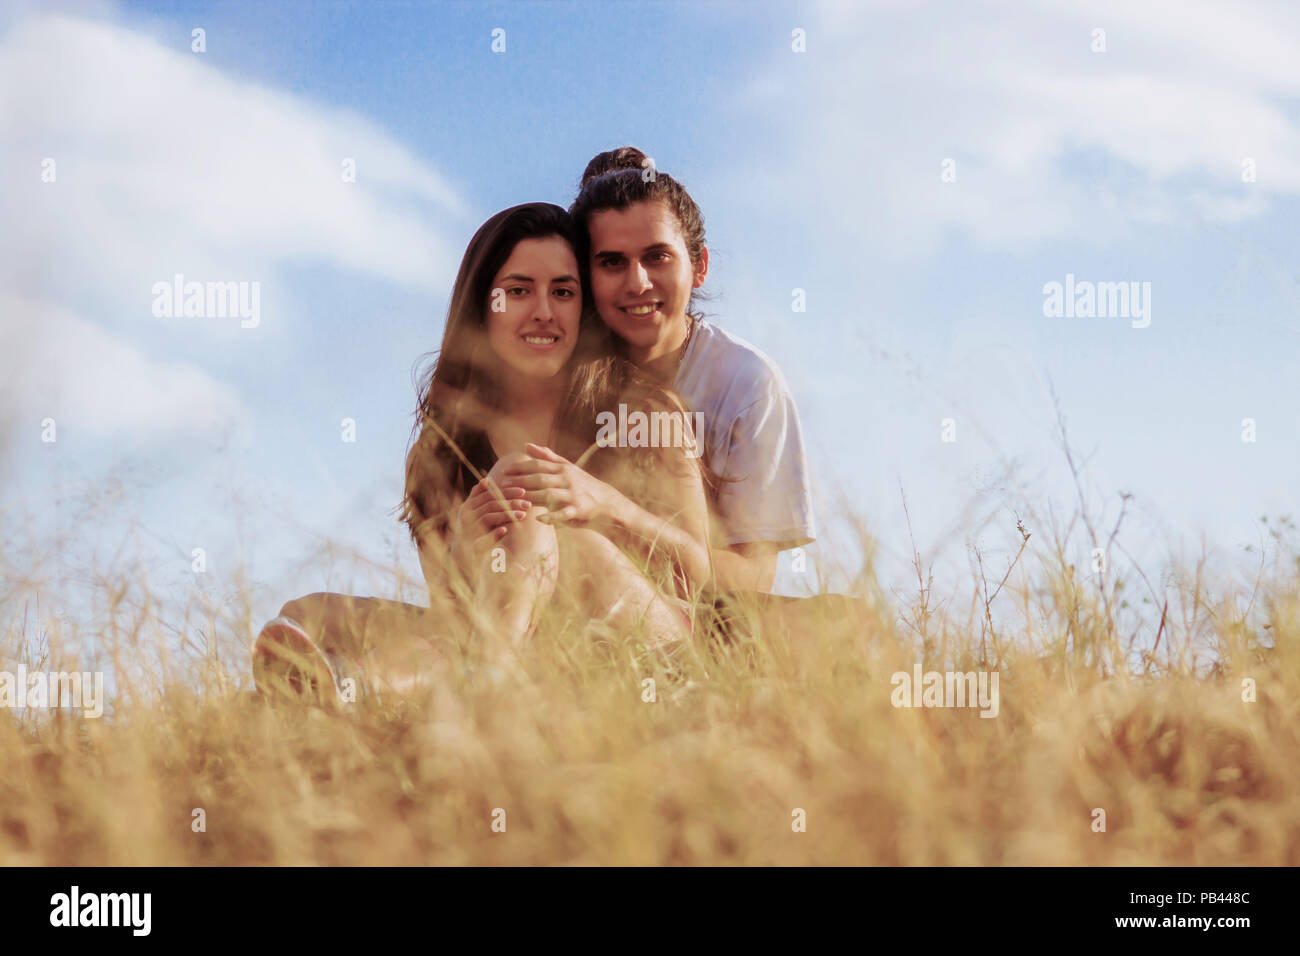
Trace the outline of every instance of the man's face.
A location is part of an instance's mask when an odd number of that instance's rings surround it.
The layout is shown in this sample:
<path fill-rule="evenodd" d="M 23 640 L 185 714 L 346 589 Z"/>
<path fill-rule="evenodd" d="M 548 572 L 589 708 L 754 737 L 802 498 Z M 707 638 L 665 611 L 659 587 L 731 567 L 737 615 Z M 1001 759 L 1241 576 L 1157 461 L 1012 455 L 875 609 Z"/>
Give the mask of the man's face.
<path fill-rule="evenodd" d="M 657 200 L 638 202 L 625 209 L 601 210 L 589 219 L 591 291 L 597 311 L 610 328 L 629 343 L 631 357 L 639 363 L 654 358 L 668 350 L 666 343 L 681 335 L 692 290 L 703 284 L 707 270 L 706 251 L 698 265 L 692 263 L 676 217 L 664 202 Z"/>

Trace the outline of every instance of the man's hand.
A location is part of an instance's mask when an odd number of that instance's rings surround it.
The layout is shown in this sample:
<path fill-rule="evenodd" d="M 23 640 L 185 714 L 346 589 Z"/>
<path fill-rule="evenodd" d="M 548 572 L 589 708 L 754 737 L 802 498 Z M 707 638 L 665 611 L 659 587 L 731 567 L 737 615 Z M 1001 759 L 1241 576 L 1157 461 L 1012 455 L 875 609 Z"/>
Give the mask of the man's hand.
<path fill-rule="evenodd" d="M 538 520 L 547 523 L 562 523 L 576 527 L 602 528 L 615 522 L 623 497 L 617 490 L 548 448 L 531 443 L 525 446 L 527 454 L 513 461 L 503 469 L 499 479 L 504 490 L 522 495 L 527 502 L 545 507 L 546 513 L 538 516 Z"/>

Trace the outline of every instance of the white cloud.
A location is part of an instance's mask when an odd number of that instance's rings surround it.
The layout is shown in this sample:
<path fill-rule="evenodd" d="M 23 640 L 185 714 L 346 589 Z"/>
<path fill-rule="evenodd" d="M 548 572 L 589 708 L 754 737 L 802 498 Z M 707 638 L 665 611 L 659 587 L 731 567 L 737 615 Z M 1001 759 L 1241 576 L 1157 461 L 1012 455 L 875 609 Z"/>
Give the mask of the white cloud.
<path fill-rule="evenodd" d="M 944 232 L 963 229 L 979 242 L 1000 245 L 1069 237 L 1096 239 L 1120 236 L 1134 223 L 1238 219 L 1265 211 L 1277 196 L 1300 194 L 1300 126 L 1293 103 L 1300 89 L 1300 8 L 1272 3 L 1121 2 L 1011 4 L 976 0 L 967 3 L 909 4 L 886 2 L 824 5 L 807 18 L 808 51 L 782 53 L 742 96 L 784 131 L 747 168 L 736 187 L 776 198 L 884 253 L 908 255 L 929 251 Z M 956 159 L 957 183 L 941 183 L 941 161 Z M 1242 183 L 1242 160 L 1249 157 L 1257 163 L 1258 181 Z M 1106 53 L 1092 52 L 1093 28 L 1105 29 Z"/>
<path fill-rule="evenodd" d="M 30 14 L 0 24 L 0 260 L 6 362 L 16 368 L 4 390 L 36 408 L 49 405 L 57 397 L 82 426 L 106 434 L 145 437 L 181 427 L 205 428 L 226 420 L 240 407 L 236 392 L 199 368 L 209 348 L 247 349 L 251 335 L 274 336 L 292 332 L 296 289 L 276 276 L 288 264 L 309 263 L 439 293 L 449 285 L 461 253 L 441 233 L 465 231 L 466 207 L 445 178 L 369 119 L 229 75 L 183 45 L 175 49 L 103 18 Z M 264 320 L 257 332 L 240 330 L 235 320 L 170 322 L 152 316 L 153 285 L 181 273 L 187 280 L 259 282 Z M 343 181 L 344 159 L 356 163 L 356 182 Z M 42 162 L 54 161 L 55 180 L 42 182 Z"/>
<path fill-rule="evenodd" d="M 38 227 L 48 244 L 38 252 L 70 265 L 84 265 L 109 281 L 139 267 L 155 278 L 177 271 L 195 272 L 192 262 L 233 270 L 228 277 L 257 276 L 278 260 L 314 259 L 368 272 L 385 279 L 435 287 L 455 268 L 455 253 L 428 223 L 463 219 L 464 208 L 449 184 L 386 133 L 364 118 L 228 76 L 193 53 L 174 51 L 121 27 L 61 17 L 44 17 L 18 22 L 0 42 L 0 116 L 4 117 L 9 182 L 4 211 Z M 57 183 L 40 183 L 38 161 L 47 156 L 57 161 Z M 342 182 L 343 159 L 356 160 L 357 182 Z"/>
<path fill-rule="evenodd" d="M 170 439 L 178 432 L 209 432 L 246 422 L 250 417 L 235 392 L 189 362 L 151 359 L 132 346 L 73 313 L 49 304 L 0 295 L 0 389 L 9 428 L 24 427 L 32 442 L 38 439 L 42 419 L 53 418 L 61 436 L 81 433 L 95 436 Z M 40 328 L 42 335 L 30 340 L 26 335 L 29 328 Z"/>

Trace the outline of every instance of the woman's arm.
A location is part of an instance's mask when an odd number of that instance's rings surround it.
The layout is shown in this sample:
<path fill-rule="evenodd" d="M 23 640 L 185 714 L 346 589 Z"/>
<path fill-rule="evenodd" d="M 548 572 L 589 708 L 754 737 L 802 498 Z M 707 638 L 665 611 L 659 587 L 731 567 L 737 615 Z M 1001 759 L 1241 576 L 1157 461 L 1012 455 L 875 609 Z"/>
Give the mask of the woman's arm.
<path fill-rule="evenodd" d="M 439 570 L 454 566 L 468 579 L 472 579 L 471 570 L 478 561 L 484 547 L 502 539 L 508 530 L 508 524 L 525 516 L 529 506 L 521 491 L 498 488 L 491 474 L 475 485 L 468 496 L 451 507 L 446 529 L 434 529 L 431 525 L 417 535 L 417 549 L 423 574 L 432 593 L 436 581 L 445 581 L 445 576 L 437 574 Z"/>

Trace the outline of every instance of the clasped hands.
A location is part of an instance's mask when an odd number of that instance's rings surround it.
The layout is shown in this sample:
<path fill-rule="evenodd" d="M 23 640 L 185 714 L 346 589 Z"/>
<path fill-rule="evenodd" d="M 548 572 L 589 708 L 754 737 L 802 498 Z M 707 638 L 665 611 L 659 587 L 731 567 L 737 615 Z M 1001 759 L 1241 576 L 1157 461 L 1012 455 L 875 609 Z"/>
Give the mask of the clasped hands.
<path fill-rule="evenodd" d="M 620 496 L 616 490 L 545 446 L 528 443 L 524 452 L 504 456 L 472 490 L 461 506 L 457 518 L 458 530 L 468 541 L 488 537 L 495 541 L 504 538 L 513 524 L 524 519 L 537 507 L 545 509 L 535 515 L 538 522 L 576 527 L 599 527 L 613 520 Z"/>

